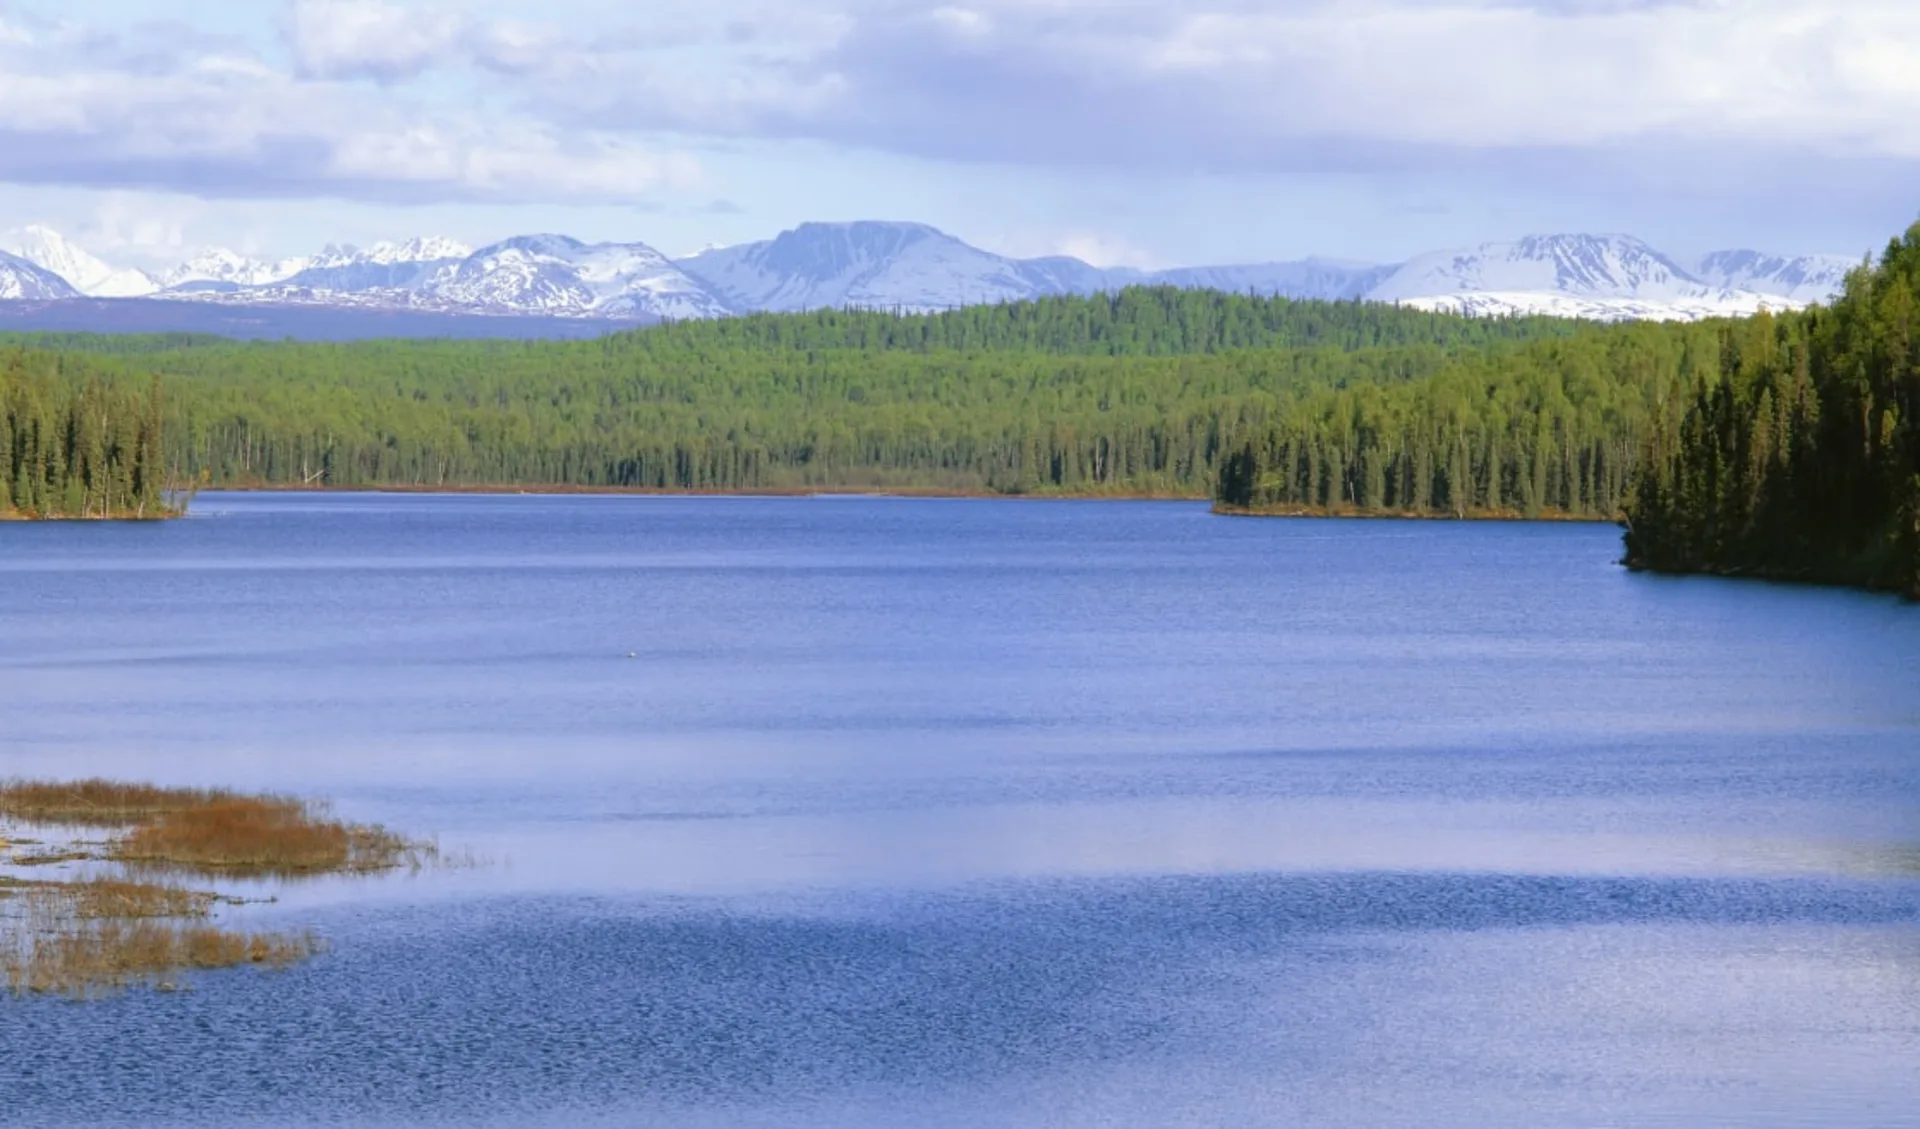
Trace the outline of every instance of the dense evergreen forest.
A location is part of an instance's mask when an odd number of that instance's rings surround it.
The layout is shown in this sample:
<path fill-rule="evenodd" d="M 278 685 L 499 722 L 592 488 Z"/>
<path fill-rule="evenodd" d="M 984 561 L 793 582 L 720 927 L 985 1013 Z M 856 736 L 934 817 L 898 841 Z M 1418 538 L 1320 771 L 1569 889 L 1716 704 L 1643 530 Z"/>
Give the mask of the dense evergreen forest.
<path fill-rule="evenodd" d="M 1655 405 L 1690 379 L 1689 357 L 1712 355 L 1713 336 L 1659 327 L 1603 327 L 1552 319 L 1477 320 L 1379 305 L 1293 301 L 1167 289 L 1134 289 L 1110 296 L 1053 299 L 924 315 L 839 311 L 671 324 L 589 341 L 240 344 L 185 338 L 41 339 L 21 344 L 77 352 L 135 378 L 161 374 L 168 390 L 168 460 L 209 484 L 444 487 L 502 485 L 681 490 L 885 489 L 1025 494 L 1209 496 L 1233 452 L 1258 451 L 1261 503 L 1370 510 L 1564 512 L 1611 518 Z"/>
<path fill-rule="evenodd" d="M 161 518 L 173 512 L 166 502 L 162 447 L 162 404 L 157 383 L 110 379 L 82 359 L 0 348 L 0 517 L 79 518 Z"/>
<path fill-rule="evenodd" d="M 1592 329 L 1573 338 L 1455 354 L 1422 379 L 1319 389 L 1244 423 L 1239 444 L 1222 459 L 1215 499 L 1229 511 L 1399 513 L 1416 515 L 1617 518 L 1628 497 L 1641 449 L 1689 388 L 1712 372 L 1717 356 L 1716 330 L 1699 326 L 1641 324 Z"/>
<path fill-rule="evenodd" d="M 1898 590 L 1920 599 L 1920 225 L 1889 246 L 1878 263 L 1856 271 L 1834 305 L 1778 319 L 1766 317 L 1723 327 L 1716 372 L 1693 383 L 1688 409 L 1678 426 L 1654 431 L 1629 514 L 1628 563 L 1638 568 L 1824 581 Z"/>

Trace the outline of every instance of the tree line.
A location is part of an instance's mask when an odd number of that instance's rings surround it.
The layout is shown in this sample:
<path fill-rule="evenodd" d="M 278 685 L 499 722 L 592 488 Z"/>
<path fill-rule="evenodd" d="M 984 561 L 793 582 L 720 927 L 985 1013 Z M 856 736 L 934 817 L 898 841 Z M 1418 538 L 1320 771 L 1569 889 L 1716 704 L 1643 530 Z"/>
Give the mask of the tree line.
<path fill-rule="evenodd" d="M 1503 463 L 1532 416 L 1561 402 L 1530 387 L 1542 358 L 1564 357 L 1573 398 L 1593 413 L 1566 440 L 1593 441 L 1571 456 L 1593 481 L 1582 493 L 1610 497 L 1626 465 L 1638 395 L 1603 373 L 1616 331 L 1558 319 L 1473 319 L 1375 304 L 1305 302 L 1158 287 L 918 315 L 833 311 L 670 324 L 583 342 L 399 341 L 348 344 L 239 343 L 163 337 L 36 340 L 138 380 L 157 373 L 167 381 L 166 460 L 210 485 L 623 487 L 666 490 L 909 489 L 1016 494 L 1211 494 L 1225 458 L 1253 436 L 1310 419 L 1324 455 L 1301 453 L 1327 466 L 1325 504 L 1450 506 L 1445 467 L 1428 486 L 1411 484 L 1437 452 L 1443 429 L 1415 422 L 1449 412 L 1448 443 L 1473 442 L 1476 468 L 1490 456 Z M 1503 498 L 1529 488 L 1501 471 L 1490 488 Z M 1609 404 L 1624 400 L 1627 419 L 1611 421 Z"/>
<path fill-rule="evenodd" d="M 1322 389 L 1265 418 L 1223 461 L 1214 497 L 1225 509 L 1252 512 L 1339 512 L 1464 517 L 1505 516 L 1617 519 L 1629 497 L 1643 444 L 1696 378 L 1714 364 L 1714 329 L 1696 326 L 1640 324 L 1611 327 L 1569 339 L 1533 342 L 1515 350 L 1481 350 L 1456 356 L 1423 380 Z"/>
<path fill-rule="evenodd" d="M 1897 590 L 1920 599 L 1920 224 L 1848 278 L 1843 295 L 1830 306 L 1778 318 L 1765 316 L 1721 328 L 1716 370 L 1692 381 L 1683 418 L 1651 435 L 1628 516 L 1627 561 L 1632 567 L 1671 572 L 1703 572 L 1831 582 Z"/>

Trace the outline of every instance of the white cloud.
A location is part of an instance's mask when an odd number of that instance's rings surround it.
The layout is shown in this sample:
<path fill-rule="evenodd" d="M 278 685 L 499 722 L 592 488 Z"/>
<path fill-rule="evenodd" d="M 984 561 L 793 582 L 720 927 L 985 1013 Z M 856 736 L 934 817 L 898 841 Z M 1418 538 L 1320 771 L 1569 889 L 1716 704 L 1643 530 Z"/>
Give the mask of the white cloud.
<path fill-rule="evenodd" d="M 318 195 L 371 200 L 632 203 L 658 191 L 700 186 L 699 168 L 692 158 L 653 150 L 617 133 L 566 127 L 522 114 L 468 112 L 389 89 L 311 78 L 277 69 L 262 56 L 232 44 L 125 42 L 82 27 L 37 28 L 32 36 L 0 38 L 0 179 L 17 183 L 170 190 L 215 197 Z M 428 37 L 389 28 L 394 48 L 379 59 L 346 51 L 352 36 L 343 36 L 313 59 L 352 74 L 395 74 L 427 51 Z M 384 28 L 377 5 L 333 5 L 358 12 L 356 28 Z"/>
<path fill-rule="evenodd" d="M 1065 164 L 1130 163 L 1242 170 L 1378 160 L 1383 147 L 1425 150 L 1597 148 L 1648 140 L 1716 145 L 1845 147 L 1854 156 L 1920 157 L 1920 8 L 1906 0 L 1708 0 L 1656 3 L 1484 0 L 1196 0 L 1175 4 L 1117 0 L 970 0 L 964 5 L 899 0 L 845 0 L 836 12 L 815 8 L 809 34 L 769 57 L 763 35 L 730 52 L 722 43 L 683 61 L 593 50 L 544 76 L 542 98 L 555 112 L 693 131 L 825 139 L 929 155 Z"/>
<path fill-rule="evenodd" d="M 291 0 L 284 20 L 286 38 L 303 76 L 330 79 L 367 79 L 387 83 L 410 79 L 443 66 L 477 64 L 497 71 L 516 72 L 534 68 L 566 47 L 557 33 L 522 20 L 475 20 L 466 10 L 435 0 L 403 4 L 392 0 Z"/>
<path fill-rule="evenodd" d="M 327 195 L 386 201 L 628 202 L 653 191 L 743 192 L 741 184 L 705 185 L 694 161 L 669 147 L 750 148 L 770 138 L 994 168 L 1143 173 L 1142 183 L 1207 174 L 1430 174 L 1480 182 L 1504 177 L 1590 189 L 1598 199 L 1637 176 L 1662 191 L 1716 194 L 1828 178 L 1819 156 L 1871 163 L 1883 182 L 1907 184 L 1920 154 L 1920 8 L 1906 0 L 1221 0 L 712 0 L 699 5 L 562 0 L 283 0 L 280 44 L 88 29 L 0 15 L 0 181 L 154 187 L 204 195 Z"/>
<path fill-rule="evenodd" d="M 465 33 L 465 21 L 451 11 L 437 6 L 406 6 L 379 0 L 293 0 L 287 16 L 287 35 L 302 73 L 321 78 L 363 77 L 388 80 L 411 77 L 430 67 L 457 46 Z"/>

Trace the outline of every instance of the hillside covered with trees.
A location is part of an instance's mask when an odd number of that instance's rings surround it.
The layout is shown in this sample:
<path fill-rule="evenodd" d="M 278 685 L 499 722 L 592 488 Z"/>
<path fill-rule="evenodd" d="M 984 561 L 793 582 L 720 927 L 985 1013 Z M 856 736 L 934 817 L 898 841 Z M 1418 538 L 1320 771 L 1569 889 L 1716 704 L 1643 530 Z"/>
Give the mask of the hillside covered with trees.
<path fill-rule="evenodd" d="M 157 518 L 172 514 L 165 497 L 162 406 L 157 382 L 109 378 L 84 358 L 0 349 L 0 517 L 73 518 Z"/>
<path fill-rule="evenodd" d="M 1878 263 L 1856 272 L 1834 305 L 1779 319 L 1766 317 L 1722 327 L 1717 370 L 1691 386 L 1688 409 L 1677 427 L 1657 430 L 1651 440 L 1628 516 L 1627 561 L 1636 568 L 1819 581 L 1897 590 L 1920 599 L 1920 231 L 1919 224 L 1889 246 Z"/>
<path fill-rule="evenodd" d="M 167 460 L 209 485 L 629 488 L 663 490 L 883 489 L 1021 494 L 1209 496 L 1230 454 L 1258 449 L 1263 482 L 1284 457 L 1294 459 L 1293 486 L 1273 495 L 1279 504 L 1377 510 L 1572 512 L 1610 518 L 1655 405 L 1682 377 L 1694 332 L 1657 327 L 1602 327 L 1549 319 L 1477 320 L 1379 305 L 1299 302 L 1164 288 L 919 315 L 840 311 L 669 324 L 592 341 L 242 344 L 191 338 L 44 338 L 20 344 L 75 353 L 138 380 L 157 373 L 166 381 Z"/>

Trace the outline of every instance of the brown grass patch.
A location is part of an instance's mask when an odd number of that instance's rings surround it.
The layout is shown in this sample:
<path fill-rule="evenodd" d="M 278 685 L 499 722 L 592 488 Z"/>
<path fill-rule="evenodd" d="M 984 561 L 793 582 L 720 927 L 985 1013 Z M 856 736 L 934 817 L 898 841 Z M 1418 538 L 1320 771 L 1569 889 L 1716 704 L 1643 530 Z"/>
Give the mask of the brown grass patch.
<path fill-rule="evenodd" d="M 107 843 L 96 854 L 67 843 L 62 849 L 17 857 L 16 865 L 42 865 L 85 860 L 107 860 L 142 868 L 243 878 L 285 878 L 334 874 L 360 874 L 426 864 L 438 855 L 433 844 L 408 840 L 379 826 L 346 823 L 333 817 L 326 804 L 271 794 L 248 795 L 221 789 L 173 789 L 96 779 L 76 782 L 14 781 L 0 786 L 0 815 L 36 824 L 128 829 L 128 833 Z"/>
<path fill-rule="evenodd" d="M 28 904 L 36 912 L 79 921 L 202 918 L 207 916 L 218 899 L 216 895 L 172 885 L 131 882 L 109 877 L 101 877 L 77 882 L 49 884 L 28 892 Z"/>
<path fill-rule="evenodd" d="M 173 813 L 235 798 L 235 794 L 224 790 L 183 789 L 93 779 L 73 782 L 15 781 L 0 783 L 0 815 L 31 823 L 74 826 L 126 827 Z"/>
<path fill-rule="evenodd" d="M 314 805 L 278 797 L 234 797 L 216 798 L 198 806 L 175 811 L 137 828 L 114 845 L 109 857 L 133 866 L 245 877 L 296 877 L 329 874 L 362 874 L 423 863 L 434 851 L 430 844 L 410 842 L 382 827 L 342 823 Z"/>
<path fill-rule="evenodd" d="M 79 928 L 32 935 L 10 949 L 0 949 L 0 968 L 14 994 L 63 994 L 84 998 L 145 983 L 158 988 L 178 988 L 180 972 L 252 966 L 283 969 L 317 953 L 320 944 L 310 935 L 285 936 L 235 932 L 212 927 L 146 922 L 105 921 L 83 925 Z"/>
<path fill-rule="evenodd" d="M 100 843 L 70 840 L 19 852 L 30 841 L 0 837 L 0 866 L 43 867 L 70 862 L 101 863 L 125 872 L 71 881 L 35 881 L 0 872 L 0 975 L 15 994 L 58 993 L 86 997 L 142 984 L 174 989 L 183 972 L 244 966 L 281 968 L 311 957 L 320 945 L 311 935 L 262 934 L 222 929 L 208 920 L 226 896 L 146 879 L 169 873 L 248 879 L 289 879 L 334 874 L 365 874 L 434 862 L 440 856 L 434 844 L 407 840 L 385 828 L 339 821 L 325 804 L 276 795 L 249 795 L 222 789 L 176 789 L 95 779 L 76 782 L 16 781 L 0 784 L 0 818 L 49 827 L 109 829 L 120 832 Z"/>

